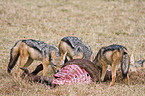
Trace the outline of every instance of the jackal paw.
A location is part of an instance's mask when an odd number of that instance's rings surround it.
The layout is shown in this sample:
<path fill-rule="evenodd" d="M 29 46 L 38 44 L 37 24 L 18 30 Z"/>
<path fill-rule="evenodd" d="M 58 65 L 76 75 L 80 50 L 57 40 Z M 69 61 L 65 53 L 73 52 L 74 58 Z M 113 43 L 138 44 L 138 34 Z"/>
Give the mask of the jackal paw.
<path fill-rule="evenodd" d="M 115 84 L 112 82 L 111 81 L 110 86 L 113 86 Z"/>
<path fill-rule="evenodd" d="M 101 81 L 104 81 L 104 79 L 105 78 L 101 77 Z"/>

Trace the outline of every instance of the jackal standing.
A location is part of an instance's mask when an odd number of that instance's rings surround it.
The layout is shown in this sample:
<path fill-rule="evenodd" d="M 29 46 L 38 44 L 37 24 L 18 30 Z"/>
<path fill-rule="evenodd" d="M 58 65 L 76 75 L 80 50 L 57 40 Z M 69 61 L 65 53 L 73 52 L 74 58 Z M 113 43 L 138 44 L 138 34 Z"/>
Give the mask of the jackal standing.
<path fill-rule="evenodd" d="M 128 52 L 126 48 L 124 46 L 120 45 L 119 45 L 114 44 L 109 46 L 103 47 L 101 48 L 97 54 L 93 62 L 102 68 L 101 81 L 105 80 L 104 79 L 104 77 L 106 73 L 107 66 L 110 65 L 112 66 L 111 73 L 112 71 L 112 83 L 111 81 L 110 86 L 112 86 L 113 85 L 115 81 L 116 75 L 117 66 L 121 63 L 121 68 L 122 74 L 124 78 L 127 78 L 127 82 L 129 85 L 129 79 L 128 72 L 130 64 L 130 58 L 128 54 Z"/>
<path fill-rule="evenodd" d="M 65 54 L 61 56 L 60 57 L 59 50 L 55 45 L 49 45 L 41 41 L 30 39 L 26 40 L 19 40 L 19 41 L 15 43 L 15 45 L 11 48 L 10 57 L 9 63 L 7 69 L 8 73 L 10 73 L 14 66 L 15 66 L 18 59 L 20 56 L 20 59 L 18 60 L 20 60 L 18 69 L 17 73 L 17 77 L 20 77 L 20 67 L 28 67 L 33 61 L 34 60 L 38 60 L 42 61 L 43 67 L 43 75 L 46 76 L 47 74 L 47 66 L 48 64 L 51 65 L 52 68 L 54 72 L 59 71 L 57 70 L 61 69 L 61 65 L 63 65 L 65 57 Z"/>
<path fill-rule="evenodd" d="M 62 57 L 67 51 L 67 54 L 66 55 L 68 60 L 73 59 L 85 59 L 90 60 L 91 58 L 92 53 L 91 48 L 87 45 L 84 44 L 79 38 L 72 36 L 69 36 L 62 38 L 59 44 L 59 48 L 58 46 L 59 50 L 59 52 Z"/>

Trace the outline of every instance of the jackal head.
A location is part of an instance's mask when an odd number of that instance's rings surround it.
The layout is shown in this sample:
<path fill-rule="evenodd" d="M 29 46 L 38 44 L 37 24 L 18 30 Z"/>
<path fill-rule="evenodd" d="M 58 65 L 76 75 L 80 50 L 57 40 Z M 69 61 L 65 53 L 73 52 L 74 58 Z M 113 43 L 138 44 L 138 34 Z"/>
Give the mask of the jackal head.
<path fill-rule="evenodd" d="M 55 73 L 59 72 L 59 71 L 63 65 L 66 58 L 67 51 L 63 56 L 56 56 L 55 52 L 53 50 L 51 53 L 51 66 L 54 72 Z"/>

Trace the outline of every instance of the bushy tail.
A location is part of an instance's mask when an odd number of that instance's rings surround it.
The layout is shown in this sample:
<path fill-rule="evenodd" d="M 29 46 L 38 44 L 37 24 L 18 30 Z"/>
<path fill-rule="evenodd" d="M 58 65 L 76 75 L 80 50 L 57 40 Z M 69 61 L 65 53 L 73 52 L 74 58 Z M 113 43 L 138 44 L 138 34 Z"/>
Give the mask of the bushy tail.
<path fill-rule="evenodd" d="M 126 78 L 128 73 L 130 64 L 130 60 L 129 56 L 127 52 L 123 52 L 122 60 L 121 63 L 121 67 L 123 78 Z"/>
<path fill-rule="evenodd" d="M 19 55 L 19 51 L 18 44 L 20 41 L 18 41 L 12 48 L 10 52 L 10 58 L 9 63 L 7 68 L 7 72 L 10 73 L 11 73 L 11 71 L 15 65 L 18 59 Z"/>

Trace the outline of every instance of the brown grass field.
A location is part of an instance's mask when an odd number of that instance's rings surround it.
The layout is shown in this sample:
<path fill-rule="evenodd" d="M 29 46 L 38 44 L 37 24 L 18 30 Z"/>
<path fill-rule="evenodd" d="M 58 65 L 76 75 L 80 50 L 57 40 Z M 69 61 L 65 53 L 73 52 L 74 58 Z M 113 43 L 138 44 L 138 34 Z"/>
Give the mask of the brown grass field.
<path fill-rule="evenodd" d="M 130 73 L 130 86 L 127 86 L 122 79 L 120 73 L 118 74 L 116 82 L 114 86 L 110 87 L 109 86 L 110 81 L 85 85 L 65 85 L 54 88 L 56 89 L 51 89 L 47 86 L 40 84 L 29 83 L 23 80 L 16 80 L 16 74 L 18 66 L 15 66 L 12 72 L 12 76 L 6 72 L 9 60 L 11 47 L 15 44 L 16 41 L 23 39 L 34 39 L 46 42 L 46 43 L 51 44 L 58 46 L 59 42 L 63 37 L 68 36 L 76 36 L 80 38 L 86 44 L 90 46 L 92 50 L 94 55 L 95 55 L 102 46 L 113 44 L 120 44 L 126 46 L 128 50 L 130 55 L 133 54 L 135 58 L 135 62 L 141 59 L 145 59 L 145 0 L 0 0 L 0 96 L 4 95 L 25 96 L 53 95 L 58 96 L 62 95 L 69 96 L 85 96 L 89 95 L 96 96 L 101 96 L 105 95 L 114 96 L 121 96 L 119 95 L 128 96 L 145 96 L 145 70 L 139 70 L 138 73 Z M 28 68 L 32 71 L 40 62 L 36 61 Z M 53 76 L 52 70 L 50 66 L 48 66 L 49 71 L 48 76 Z M 42 73 L 38 74 L 42 76 Z"/>

